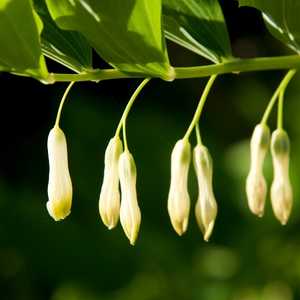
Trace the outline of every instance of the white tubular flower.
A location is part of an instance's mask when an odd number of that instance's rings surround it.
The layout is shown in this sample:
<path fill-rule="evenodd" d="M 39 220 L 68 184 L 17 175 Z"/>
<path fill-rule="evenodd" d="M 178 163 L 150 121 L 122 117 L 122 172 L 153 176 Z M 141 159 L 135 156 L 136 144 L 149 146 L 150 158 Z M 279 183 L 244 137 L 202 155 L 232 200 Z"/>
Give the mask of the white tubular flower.
<path fill-rule="evenodd" d="M 188 223 L 190 207 L 190 198 L 188 192 L 187 179 L 188 181 L 188 174 L 191 156 L 191 148 L 188 140 L 181 139 L 176 143 L 172 152 L 171 159 L 171 180 L 169 193 L 168 198 L 168 211 L 171 221 L 173 227 L 176 232 L 181 235 L 186 231 Z"/>
<path fill-rule="evenodd" d="M 140 209 L 138 205 L 136 187 L 136 168 L 134 160 L 132 156 L 128 150 L 126 150 L 120 155 L 119 162 L 119 174 L 121 189 L 121 198 L 120 217 L 120 221 L 124 231 L 126 235 L 129 240 L 131 245 L 135 244 L 138 234 L 141 221 L 141 216 Z"/>
<path fill-rule="evenodd" d="M 278 129 L 273 132 L 272 137 L 271 148 L 273 164 L 274 172 L 274 177 L 271 188 L 271 201 L 274 213 L 276 217 L 281 223 L 284 226 L 287 222 L 291 212 L 293 201 L 293 195 L 292 188 L 290 183 L 289 174 L 289 158 L 290 144 L 288 136 L 286 132 L 282 129 Z"/>
<path fill-rule="evenodd" d="M 105 164 L 103 181 L 100 194 L 99 201 L 99 212 L 103 222 L 106 226 L 110 229 L 114 228 L 117 224 L 119 218 L 120 206 L 119 178 L 118 169 L 118 164 L 119 158 L 123 150 L 122 142 L 119 137 L 114 137 L 110 140 L 106 149 L 105 156 Z"/>
<path fill-rule="evenodd" d="M 266 125 L 262 124 L 258 124 L 255 128 L 251 139 L 250 146 L 250 153 L 251 157 L 250 170 L 246 182 L 246 192 L 248 201 L 248 205 L 252 213 L 260 217 L 262 217 L 264 213 L 265 202 L 267 191 L 267 186 L 266 181 L 263 174 L 263 167 L 264 161 L 270 142 L 270 130 Z"/>
<path fill-rule="evenodd" d="M 68 159 L 66 139 L 64 134 L 62 130 L 56 125 L 50 132 L 48 138 L 48 146 L 49 168 L 48 196 L 47 208 L 50 215 L 56 222 L 63 219 L 69 215 L 71 211 L 72 197 L 72 184 L 69 172 L 68 165 Z"/>
<path fill-rule="evenodd" d="M 213 165 L 211 157 L 208 150 L 205 146 L 201 145 L 197 145 L 194 149 L 193 158 L 195 171 L 197 176 L 199 193 L 198 199 L 195 206 L 195 213 L 197 222 L 204 236 L 204 240 L 208 241 L 212 233 L 214 226 L 215 221 L 217 214 L 217 205 L 213 191 L 212 181 L 213 169 Z"/>

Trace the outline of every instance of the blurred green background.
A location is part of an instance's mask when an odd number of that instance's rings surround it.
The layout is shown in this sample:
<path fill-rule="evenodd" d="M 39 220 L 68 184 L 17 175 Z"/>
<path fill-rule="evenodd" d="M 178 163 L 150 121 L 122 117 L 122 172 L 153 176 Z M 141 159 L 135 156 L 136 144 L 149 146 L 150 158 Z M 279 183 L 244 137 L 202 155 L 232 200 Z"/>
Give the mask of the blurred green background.
<path fill-rule="evenodd" d="M 219 210 L 214 232 L 210 242 L 205 243 L 195 221 L 192 208 L 187 234 L 179 238 L 171 227 L 166 208 L 170 176 L 170 153 L 176 141 L 182 137 L 191 120 L 206 79 L 180 80 L 169 83 L 155 79 L 144 89 L 128 119 L 128 143 L 136 162 L 138 175 L 137 184 L 142 221 L 139 237 L 135 247 L 130 246 L 120 226 L 109 232 L 101 222 L 98 211 L 98 199 L 103 173 L 103 161 L 105 148 L 116 127 L 125 105 L 139 80 L 123 80 L 95 83 L 81 83 L 75 85 L 64 108 L 61 125 L 67 137 L 70 169 L 74 190 L 72 214 L 64 221 L 57 223 L 50 218 L 46 210 L 48 171 L 47 151 L 46 147 L 48 132 L 53 125 L 59 101 L 66 84 L 45 86 L 33 80 L 0 73 L 1 101 L 2 105 L 0 122 L 2 135 L 0 162 L 0 300 L 153 300 L 157 299 L 248 300 L 289 300 L 300 299 L 300 216 L 299 212 L 300 142 L 300 75 L 296 76 L 288 88 L 286 95 L 284 123 L 291 140 L 291 174 L 295 197 L 293 212 L 287 226 L 283 227 L 274 218 L 268 197 L 265 215 L 261 220 L 249 213 L 244 188 L 249 165 L 249 138 L 254 127 L 259 121 L 272 93 L 283 75 L 283 71 L 225 75 L 219 77 L 210 95 L 201 120 L 203 142 L 209 149 L 214 160 L 214 187 Z M 236 1 L 224 0 L 222 4 L 229 29 L 234 53 L 241 57 L 280 55 L 290 53 L 266 31 L 260 14 L 252 8 L 238 8 Z M 208 62 L 170 43 L 169 48 L 172 63 L 177 66 L 200 65 Z M 193 206 L 197 196 L 196 180 L 191 167 L 189 188 Z M 269 156 L 265 169 L 269 185 L 272 179 L 271 161 Z M 52 70 L 65 72 L 54 64 L 49 64 Z M 273 130 L 276 122 L 274 112 L 271 124 Z M 97 61 L 98 65 L 105 66 L 104 62 Z"/>

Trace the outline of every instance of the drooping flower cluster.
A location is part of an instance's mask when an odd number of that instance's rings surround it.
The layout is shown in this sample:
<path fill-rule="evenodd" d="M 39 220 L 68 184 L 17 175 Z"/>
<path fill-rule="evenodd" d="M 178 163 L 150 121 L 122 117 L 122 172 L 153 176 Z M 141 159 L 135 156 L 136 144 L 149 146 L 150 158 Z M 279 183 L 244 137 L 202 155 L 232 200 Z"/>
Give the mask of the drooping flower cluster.
<path fill-rule="evenodd" d="M 188 190 L 188 180 L 190 163 L 192 158 L 198 185 L 198 196 L 195 206 L 195 217 L 205 241 L 209 240 L 213 230 L 218 210 L 217 204 L 213 190 L 213 163 L 209 151 L 202 143 L 198 124 L 202 109 L 210 89 L 217 75 L 211 75 L 202 95 L 191 123 L 184 137 L 175 144 L 171 156 L 171 179 L 167 206 L 172 226 L 179 236 L 185 233 L 188 226 L 191 202 Z M 270 101 L 261 123 L 255 127 L 250 144 L 250 169 L 246 182 L 246 191 L 249 207 L 252 213 L 260 217 L 263 217 L 267 193 L 267 185 L 263 171 L 264 161 L 271 143 L 271 151 L 273 163 L 274 175 L 270 193 L 272 206 L 276 218 L 285 226 L 291 213 L 293 201 L 293 194 L 289 176 L 289 157 L 290 145 L 288 135 L 282 128 L 282 116 L 284 88 L 287 83 L 286 76 Z M 137 173 L 134 159 L 128 149 L 126 135 L 126 119 L 132 105 L 138 94 L 150 79 L 146 78 L 138 87 L 127 104 L 114 137 L 110 139 L 105 152 L 105 163 L 103 180 L 99 200 L 99 213 L 104 224 L 110 229 L 115 228 L 119 220 L 130 243 L 134 245 L 137 239 L 141 222 L 141 214 L 137 199 L 136 182 Z M 60 115 L 65 98 L 73 84 L 72 82 L 68 87 L 61 101 L 55 124 L 48 137 L 49 172 L 48 195 L 47 209 L 52 218 L 57 221 L 63 219 L 70 214 L 72 201 L 72 184 L 69 172 L 66 138 L 59 126 Z M 265 123 L 279 94 L 279 100 L 278 129 L 274 131 L 271 138 L 269 129 Z M 188 137 L 195 128 L 197 139 L 197 143 L 192 152 Z M 121 128 L 123 131 L 124 151 L 122 141 L 119 136 Z M 288 72 L 290 79 L 293 74 Z"/>
<path fill-rule="evenodd" d="M 273 180 L 270 194 L 273 211 L 276 218 L 280 221 L 282 225 L 286 225 L 291 212 L 293 200 L 293 194 L 289 176 L 289 157 L 290 145 L 287 133 L 282 129 L 277 129 L 272 133 L 271 144 L 271 152 L 273 164 Z M 266 196 L 267 194 L 267 186 L 266 181 L 263 175 L 263 163 L 270 144 L 270 132 L 268 127 L 264 124 L 260 124 L 256 126 L 252 136 L 250 145 L 251 151 L 251 162 L 250 171 L 246 183 L 246 189 L 249 207 L 252 212 L 260 217 L 263 216 Z"/>
<path fill-rule="evenodd" d="M 115 137 L 110 140 L 105 153 L 105 165 L 103 181 L 99 201 L 99 207 L 100 215 L 104 224 L 110 229 L 114 228 L 117 224 L 119 218 L 124 231 L 131 244 L 134 245 L 136 241 L 138 234 L 141 221 L 141 216 L 140 209 L 138 205 L 136 187 L 136 167 L 133 157 L 127 148 L 123 151 L 122 143 L 119 137 Z M 120 199 L 119 182 L 121 187 L 121 205 L 120 203 Z"/>
<path fill-rule="evenodd" d="M 120 216 L 121 224 L 127 237 L 132 245 L 135 244 L 138 234 L 141 221 L 141 216 L 140 209 L 138 205 L 136 187 L 136 168 L 134 160 L 125 143 L 125 149 L 123 152 L 123 145 L 119 135 L 119 131 L 123 126 L 123 137 L 126 141 L 125 127 L 127 114 L 136 97 L 143 87 L 151 79 L 145 79 L 140 85 L 130 100 L 124 112 L 118 127 L 116 135 L 110 140 L 105 153 L 105 164 L 103 180 L 99 200 L 99 212 L 103 222 L 110 230 L 117 225 Z M 59 123 L 62 109 L 65 100 L 74 82 L 71 82 L 68 86 L 62 98 L 58 111 L 54 128 L 50 131 L 48 139 L 49 175 L 48 194 L 49 199 L 47 203 L 47 208 L 50 215 L 57 221 L 62 220 L 70 214 L 72 201 L 72 184 L 69 172 L 68 163 L 67 145 L 64 133 L 59 127 Z M 121 196 L 120 198 L 119 184 L 121 187 Z"/>
<path fill-rule="evenodd" d="M 168 201 L 168 210 L 171 222 L 174 229 L 180 236 L 187 230 L 190 207 L 190 200 L 187 183 L 188 183 L 188 174 L 191 157 L 191 146 L 187 139 L 181 139 L 176 143 L 171 156 L 171 180 Z M 208 149 L 200 143 L 194 148 L 193 155 L 194 168 L 197 176 L 199 193 L 195 208 L 195 214 L 197 222 L 203 234 L 205 242 L 208 241 L 213 229 L 217 213 L 217 204 L 214 196 L 212 184 L 212 176 L 213 170 L 212 161 Z"/>

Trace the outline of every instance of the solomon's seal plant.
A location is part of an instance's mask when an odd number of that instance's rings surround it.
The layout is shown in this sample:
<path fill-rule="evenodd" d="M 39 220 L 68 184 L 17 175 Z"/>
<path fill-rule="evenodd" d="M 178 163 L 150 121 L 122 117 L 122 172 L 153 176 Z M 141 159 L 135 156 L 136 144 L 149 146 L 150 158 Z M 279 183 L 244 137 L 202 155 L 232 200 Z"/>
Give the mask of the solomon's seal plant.
<path fill-rule="evenodd" d="M 159 78 L 167 82 L 179 79 L 209 77 L 187 132 L 180 137 L 171 154 L 171 173 L 169 193 L 166 205 L 173 228 L 181 236 L 187 229 L 191 205 L 195 208 L 196 219 L 206 241 L 210 238 L 216 222 L 218 208 L 213 189 L 213 165 L 210 153 L 214 154 L 214 149 L 204 146 L 200 135 L 201 115 L 209 93 L 218 75 L 229 73 L 239 74 L 243 72 L 284 69 L 288 71 L 275 91 L 259 123 L 255 127 L 250 144 L 250 168 L 246 182 L 246 194 L 250 211 L 261 218 L 264 213 L 266 200 L 270 198 L 275 216 L 282 224 L 286 224 L 291 213 L 293 196 L 289 175 L 290 142 L 287 133 L 283 128 L 283 114 L 285 90 L 300 66 L 300 47 L 299 4 L 294 0 L 267 1 L 259 0 L 239 0 L 240 6 L 251 6 L 260 10 L 269 31 L 295 53 L 291 55 L 242 59 L 234 56 L 231 50 L 230 40 L 221 7 L 217 0 L 115 0 L 107 1 L 85 0 L 0 0 L 0 71 L 34 78 L 45 84 L 54 84 L 58 82 L 69 82 L 59 107 L 55 124 L 48 136 L 49 174 L 47 210 L 55 221 L 61 220 L 70 214 L 73 190 L 69 170 L 66 138 L 59 125 L 63 104 L 74 82 L 89 81 L 95 82 L 125 78 L 139 78 L 143 79 L 126 106 L 115 133 L 109 140 L 104 159 L 105 163 L 99 199 L 99 213 L 104 224 L 110 229 L 114 228 L 119 220 L 131 244 L 135 244 L 141 221 L 141 214 L 136 186 L 138 169 L 128 146 L 126 134 L 126 123 L 128 115 L 138 95 L 151 78 Z M 211 63 L 199 66 L 179 67 L 171 65 L 166 39 L 171 41 L 207 59 Z M 198 200 L 190 198 L 188 184 L 190 164 L 192 160 L 198 184 Z M 264 176 L 264 161 L 271 147 L 274 180 L 270 186 Z M 276 103 L 277 105 L 277 127 L 270 137 L 268 119 Z M 46 65 L 50 59 L 69 69 L 67 73 L 53 73 Z M 92 51 L 112 67 L 107 69 L 99 69 L 92 60 Z M 192 132 L 196 133 L 196 146 L 191 139 Z"/>

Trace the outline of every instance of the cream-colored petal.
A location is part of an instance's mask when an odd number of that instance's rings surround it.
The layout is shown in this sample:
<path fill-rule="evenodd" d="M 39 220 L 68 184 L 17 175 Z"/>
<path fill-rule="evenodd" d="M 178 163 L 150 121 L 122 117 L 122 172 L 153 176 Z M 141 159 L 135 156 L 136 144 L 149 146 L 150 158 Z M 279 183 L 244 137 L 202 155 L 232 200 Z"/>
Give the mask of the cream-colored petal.
<path fill-rule="evenodd" d="M 208 150 L 205 146 L 201 145 L 197 145 L 194 149 L 193 156 L 194 168 L 197 176 L 199 193 L 198 199 L 196 203 L 195 210 L 196 219 L 199 226 L 204 236 L 204 240 L 208 241 L 212 233 L 214 226 L 215 221 L 217 214 L 217 203 L 214 196 L 212 183 L 213 167 L 212 160 Z"/>
<path fill-rule="evenodd" d="M 189 165 L 190 165 L 190 143 L 186 140 L 180 140 L 176 143 L 172 152 L 171 159 L 171 180 L 169 193 L 168 198 L 168 212 L 170 217 L 171 223 L 175 231 L 181 236 L 187 229 L 189 216 L 190 204 L 190 199 L 187 185 Z"/>
<path fill-rule="evenodd" d="M 122 143 L 119 137 L 113 137 L 110 141 L 106 149 L 105 156 L 105 160 L 104 175 L 99 200 L 99 212 L 103 222 L 106 226 L 110 229 L 114 228 L 117 224 L 119 218 L 120 208 L 120 202 L 119 181 L 118 164 L 119 158 L 123 150 Z"/>
<path fill-rule="evenodd" d="M 263 173 L 263 168 L 264 160 L 268 150 L 270 141 L 270 133 L 269 129 L 266 125 L 262 124 L 258 124 L 255 128 L 251 139 L 250 146 L 250 155 L 251 153 L 250 162 L 250 170 L 246 182 L 246 190 L 248 205 L 252 213 L 256 214 L 257 216 L 262 217 L 264 213 L 265 201 L 267 193 L 267 185 Z"/>
<path fill-rule="evenodd" d="M 293 194 L 292 187 L 290 182 L 289 173 L 289 162 L 290 144 L 288 136 L 286 132 L 282 129 L 278 129 L 273 132 L 272 137 L 272 143 L 271 147 L 273 166 L 274 176 L 271 188 L 271 201 L 273 210 L 276 217 L 281 223 L 284 226 L 287 222 L 291 212 L 293 203 Z"/>
<path fill-rule="evenodd" d="M 249 174 L 246 181 L 246 190 L 248 201 L 248 205 L 252 213 L 260 217 L 262 217 L 264 213 L 264 209 L 266 196 L 267 192 L 267 186 L 266 181 L 262 173 L 256 173 L 252 171 Z"/>
<path fill-rule="evenodd" d="M 140 209 L 138 205 L 137 195 L 136 188 L 136 168 L 134 160 L 132 156 L 127 149 L 120 155 L 119 162 L 119 174 L 121 189 L 121 198 L 120 217 L 120 221 L 124 231 L 131 244 L 134 245 L 138 236 L 139 229 L 141 221 L 141 216 Z"/>
<path fill-rule="evenodd" d="M 54 220 L 58 221 L 63 219 L 69 215 L 71 210 L 72 198 L 72 184 L 69 172 L 68 165 L 68 159 L 66 139 L 64 133 L 60 128 L 56 126 L 50 132 L 48 138 L 48 147 L 49 169 L 48 196 L 47 208 L 50 215 Z"/>

